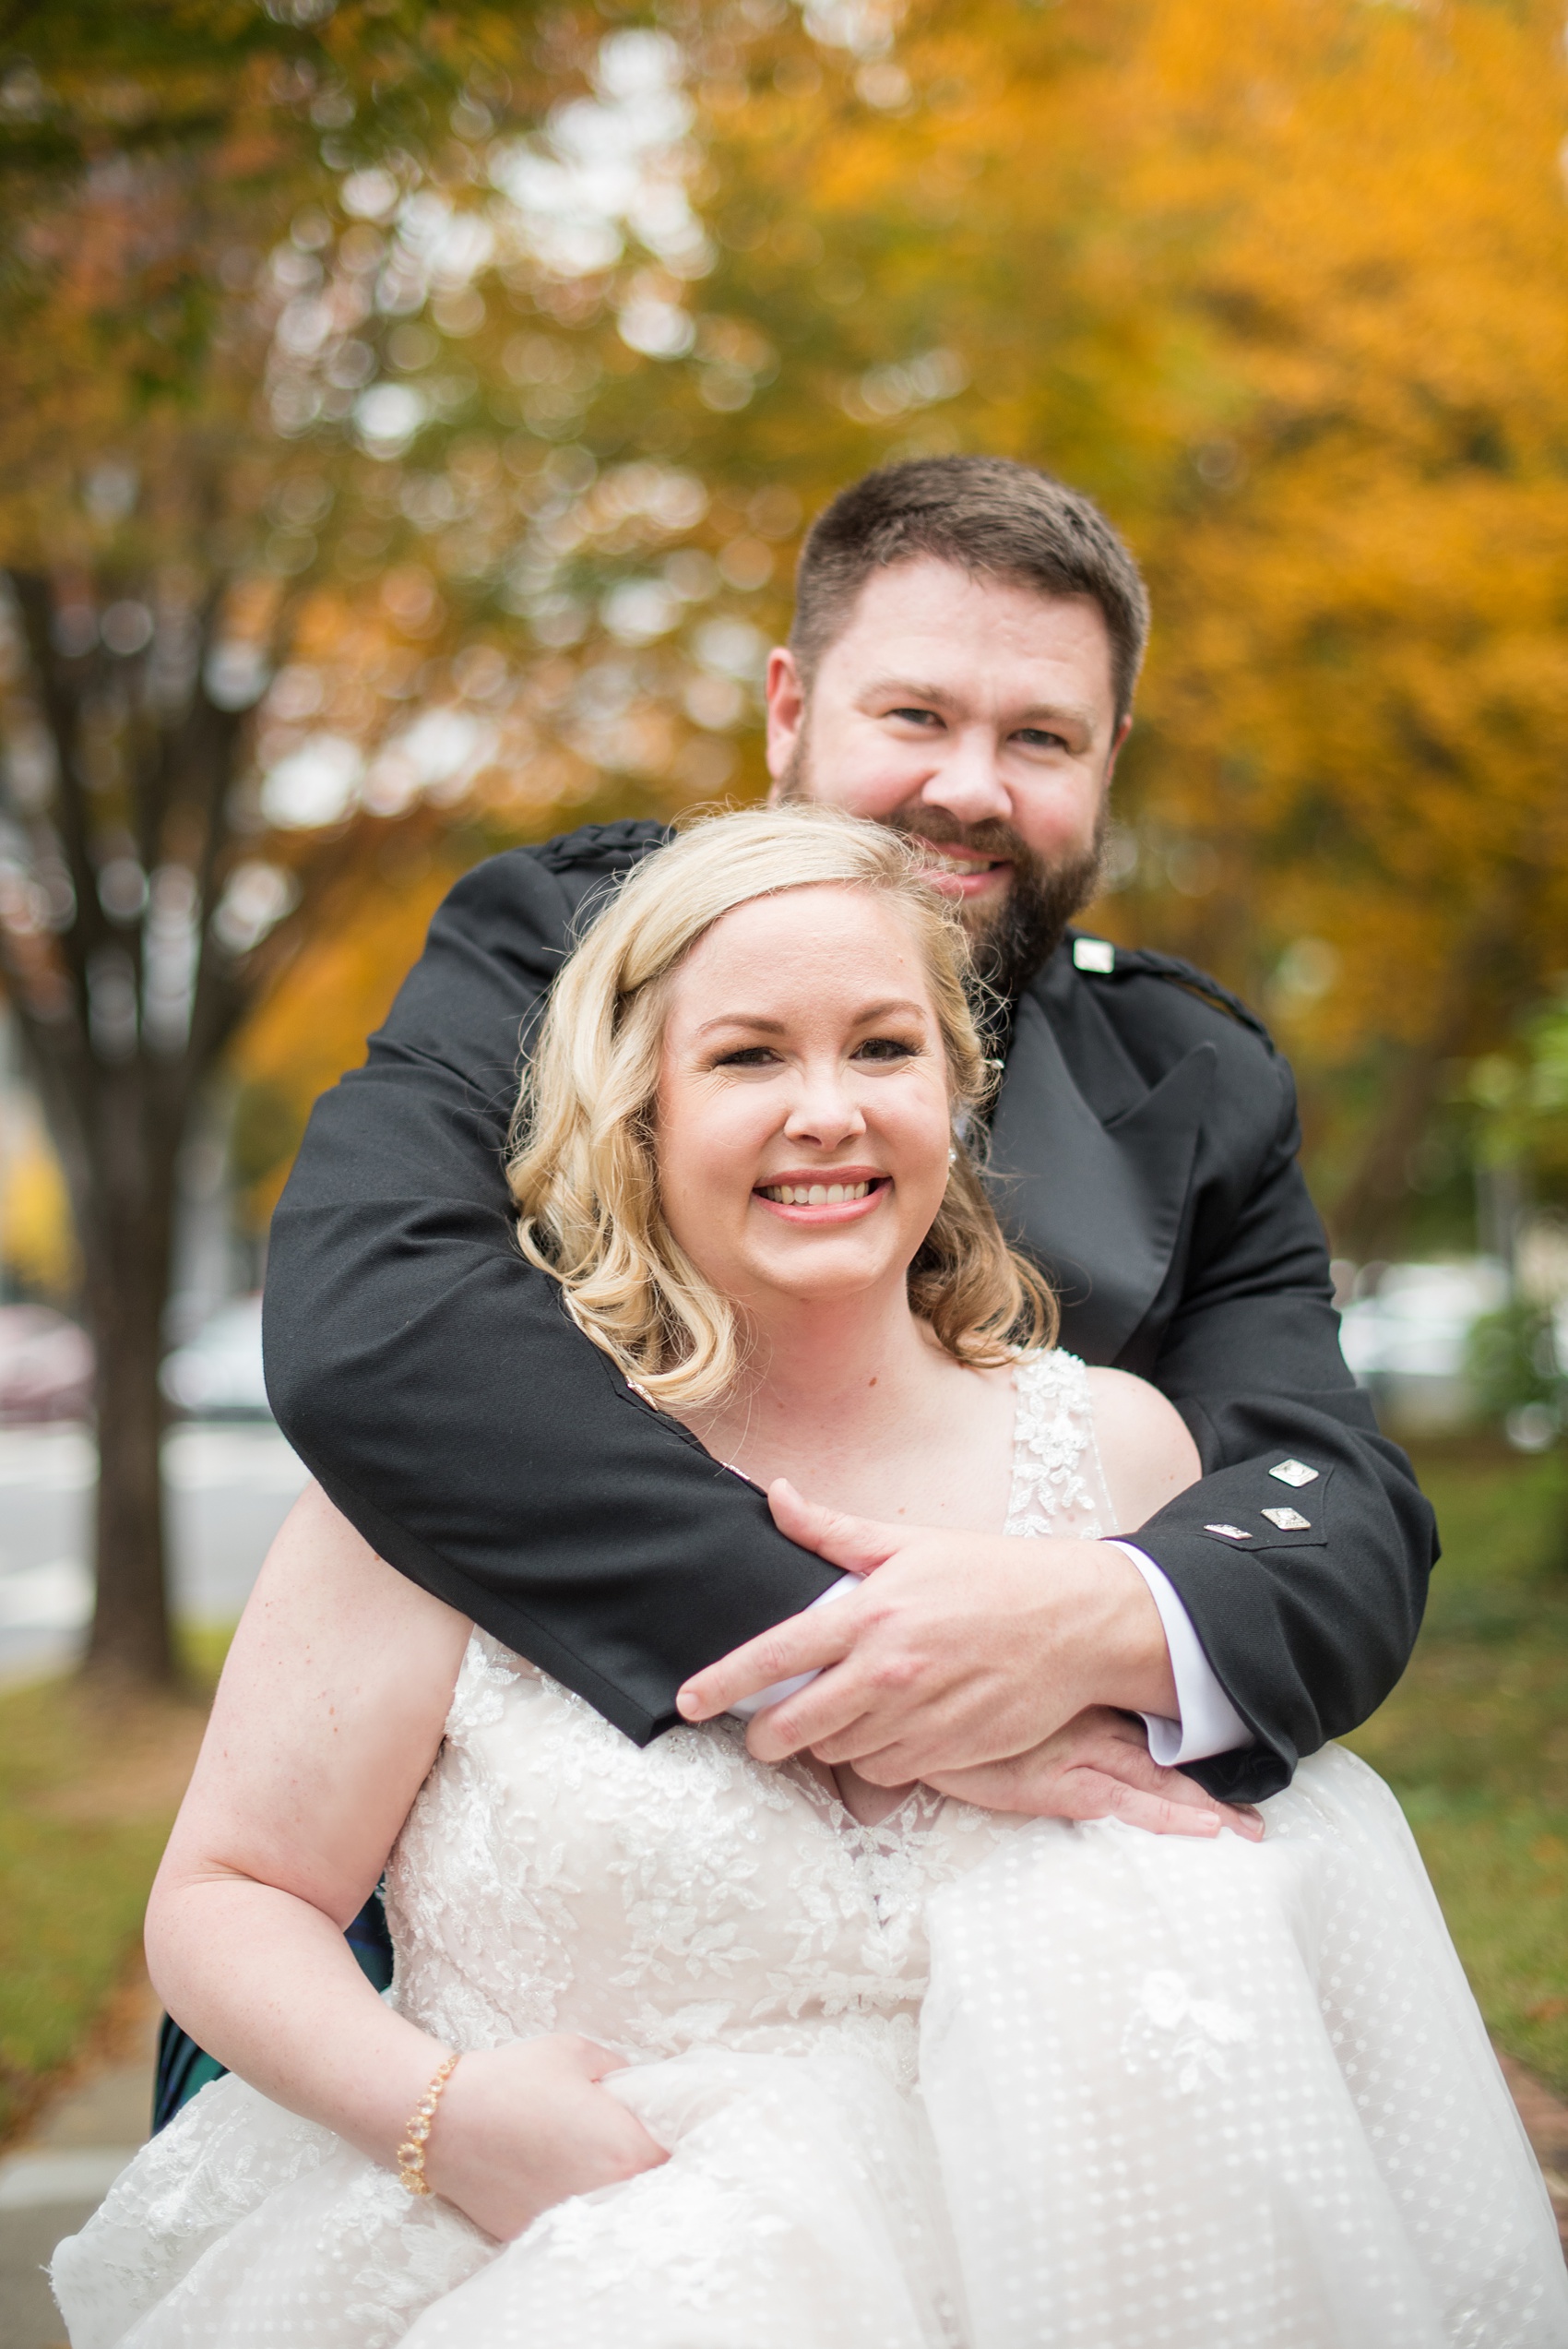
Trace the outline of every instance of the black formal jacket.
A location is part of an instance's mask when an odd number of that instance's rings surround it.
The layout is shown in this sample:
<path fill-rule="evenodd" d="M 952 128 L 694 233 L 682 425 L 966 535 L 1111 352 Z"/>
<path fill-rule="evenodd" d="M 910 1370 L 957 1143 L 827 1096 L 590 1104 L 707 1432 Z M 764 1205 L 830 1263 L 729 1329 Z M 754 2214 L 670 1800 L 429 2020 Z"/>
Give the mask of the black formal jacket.
<path fill-rule="evenodd" d="M 265 1318 L 267 1386 L 281 1427 L 333 1500 L 383 1557 L 570 1687 L 639 1743 L 674 1723 L 673 1692 L 689 1674 L 810 1602 L 837 1574 L 777 1532 L 761 1493 L 721 1469 L 689 1433 L 643 1401 L 564 1314 L 556 1287 L 517 1252 L 501 1159 L 525 1034 L 591 900 L 663 836 L 651 825 L 617 823 L 489 859 L 453 888 L 366 1061 L 318 1103 L 272 1227 Z M 1117 948 L 1111 971 L 1086 969 L 1071 937 L 1016 1003 L 992 1134 L 992 1182 L 1004 1220 L 1058 1282 L 1065 1347 L 1149 1377 L 1174 1401 L 1197 1442 L 1206 1475 L 1136 1532 L 1181 1595 L 1214 1669 L 1258 1743 L 1195 1770 L 1217 1793 L 1255 1799 L 1286 1784 L 1299 1758 L 1369 1715 L 1404 1668 L 1420 1623 L 1434 1543 L 1430 1508 L 1342 1363 L 1322 1231 L 1301 1178 L 1293 1082 L 1258 1022 L 1206 979 L 1165 957 Z M 1316 1472 L 1295 1485 L 1269 1473 L 1289 1461 Z M 1279 1527 L 1269 1508 L 1309 1520 Z"/>

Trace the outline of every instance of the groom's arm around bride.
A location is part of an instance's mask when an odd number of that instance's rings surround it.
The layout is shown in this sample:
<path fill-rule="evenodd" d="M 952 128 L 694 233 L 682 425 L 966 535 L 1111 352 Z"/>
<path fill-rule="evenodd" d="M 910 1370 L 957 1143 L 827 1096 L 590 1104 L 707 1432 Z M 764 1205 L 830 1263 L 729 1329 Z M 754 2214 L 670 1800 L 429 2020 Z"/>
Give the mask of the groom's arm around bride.
<path fill-rule="evenodd" d="M 1093 888 L 1108 791 L 1143 643 L 1143 591 L 1128 554 L 1093 507 L 1025 468 L 965 459 L 895 468 L 844 495 L 812 533 L 794 636 L 770 673 L 770 758 L 781 792 L 881 817 L 924 843 L 1009 1007 L 991 1156 L 1000 1209 L 1061 1290 L 1067 1348 L 1141 1373 L 1175 1401 L 1197 1443 L 1206 1476 L 1138 1530 L 1135 1556 L 1105 1544 L 949 1542 L 954 1578 L 980 1594 L 960 1637 L 932 1536 L 878 1568 L 878 1605 L 828 1607 L 772 1634 L 766 1653 L 704 1677 L 695 1710 L 711 1711 L 785 1668 L 833 1667 L 790 1706 L 800 1735 L 885 1779 L 992 1762 L 1051 1737 L 1089 1704 L 1175 1717 L 1164 1753 L 1231 1801 L 1261 1797 L 1287 1782 L 1298 1758 L 1367 1716 L 1405 1665 L 1434 1550 L 1430 1511 L 1340 1359 L 1323 1235 L 1301 1179 L 1290 1077 L 1251 1016 L 1183 966 L 1063 934 Z M 572 1687 L 639 1741 L 670 1725 L 692 1675 L 806 1608 L 837 1580 L 837 1567 L 785 1537 L 760 1496 L 640 1400 L 564 1315 L 555 1288 L 517 1252 L 502 1160 L 517 1055 L 584 908 L 660 837 L 654 826 L 613 825 L 490 860 L 455 888 L 367 1061 L 320 1103 L 275 1223 L 267 1303 L 268 1377 L 279 1421 L 332 1499 L 384 1557 Z M 965 1708 L 983 1652 L 1012 1700 Z"/>

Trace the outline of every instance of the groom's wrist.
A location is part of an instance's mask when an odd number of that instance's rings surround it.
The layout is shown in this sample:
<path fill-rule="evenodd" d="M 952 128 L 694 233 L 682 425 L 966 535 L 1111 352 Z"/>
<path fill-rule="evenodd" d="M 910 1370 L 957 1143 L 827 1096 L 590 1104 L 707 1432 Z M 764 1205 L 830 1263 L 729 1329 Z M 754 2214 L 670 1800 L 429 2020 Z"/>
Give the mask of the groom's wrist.
<path fill-rule="evenodd" d="M 1181 1707 L 1165 1626 L 1147 1582 L 1118 1543 L 1103 1541 L 1091 1544 L 1093 1587 L 1085 1603 L 1083 1630 L 1087 1641 L 1088 1675 L 1092 1687 L 1084 1702 L 1108 1705 L 1121 1711 L 1178 1720 Z"/>

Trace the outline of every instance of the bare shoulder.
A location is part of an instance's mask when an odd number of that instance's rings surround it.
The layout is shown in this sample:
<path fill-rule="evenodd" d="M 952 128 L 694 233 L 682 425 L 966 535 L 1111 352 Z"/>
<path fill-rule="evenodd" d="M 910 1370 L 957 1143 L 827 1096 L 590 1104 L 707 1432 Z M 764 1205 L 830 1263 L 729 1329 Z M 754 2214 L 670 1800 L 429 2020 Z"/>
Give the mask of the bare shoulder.
<path fill-rule="evenodd" d="M 375 1651 L 389 1643 L 421 1653 L 436 1678 L 455 1675 L 470 1628 L 467 1618 L 381 1560 L 315 1483 L 307 1485 L 289 1513 L 263 1565 L 240 1626 L 246 1641 L 279 1636 L 296 1645 L 317 1642 L 355 1654 Z"/>
<path fill-rule="evenodd" d="M 1100 1459 L 1118 1531 L 1128 1532 L 1142 1524 L 1177 1493 L 1197 1481 L 1203 1473 L 1196 1445 L 1173 1405 L 1148 1382 L 1113 1368 L 1090 1367 L 1087 1378 Z"/>

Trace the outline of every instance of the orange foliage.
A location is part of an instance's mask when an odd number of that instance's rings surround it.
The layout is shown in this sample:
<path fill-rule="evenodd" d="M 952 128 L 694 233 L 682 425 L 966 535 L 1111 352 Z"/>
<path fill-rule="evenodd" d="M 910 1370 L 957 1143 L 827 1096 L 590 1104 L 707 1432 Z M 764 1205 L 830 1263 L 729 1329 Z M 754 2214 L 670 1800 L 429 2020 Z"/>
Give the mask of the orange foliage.
<path fill-rule="evenodd" d="M 1568 807 L 1561 754 L 1568 710 L 1568 240 L 1561 18 L 1540 0 L 1372 6 L 1360 0 L 1266 0 L 1240 14 L 1196 0 L 1073 0 L 1044 14 L 981 4 L 913 10 L 889 65 L 823 56 L 804 79 L 781 54 L 742 105 L 722 80 L 709 93 L 725 183 L 715 217 L 728 248 L 708 294 L 762 327 L 784 355 L 766 412 L 737 417 L 709 478 L 777 469 L 810 506 L 876 456 L 931 447 L 996 447 L 1045 463 L 1100 495 L 1149 571 L 1157 622 L 1139 721 L 1119 785 L 1121 890 L 1095 912 L 1107 929 L 1193 954 L 1265 1007 L 1300 1064 L 1323 1187 L 1363 1236 L 1402 1207 L 1414 1151 L 1458 1059 L 1492 1046 L 1563 966 L 1568 921 Z"/>
<path fill-rule="evenodd" d="M 419 953 L 429 919 L 457 875 L 452 862 L 425 853 L 402 860 L 359 889 L 350 918 L 341 926 L 322 924 L 243 1031 L 231 1058 L 243 1086 L 265 1089 L 279 1110 L 277 1155 L 256 1166 L 245 1206 L 257 1225 L 264 1225 L 275 1206 L 312 1102 L 347 1069 L 362 1062 L 365 1039 L 381 1024 L 407 969 Z"/>

